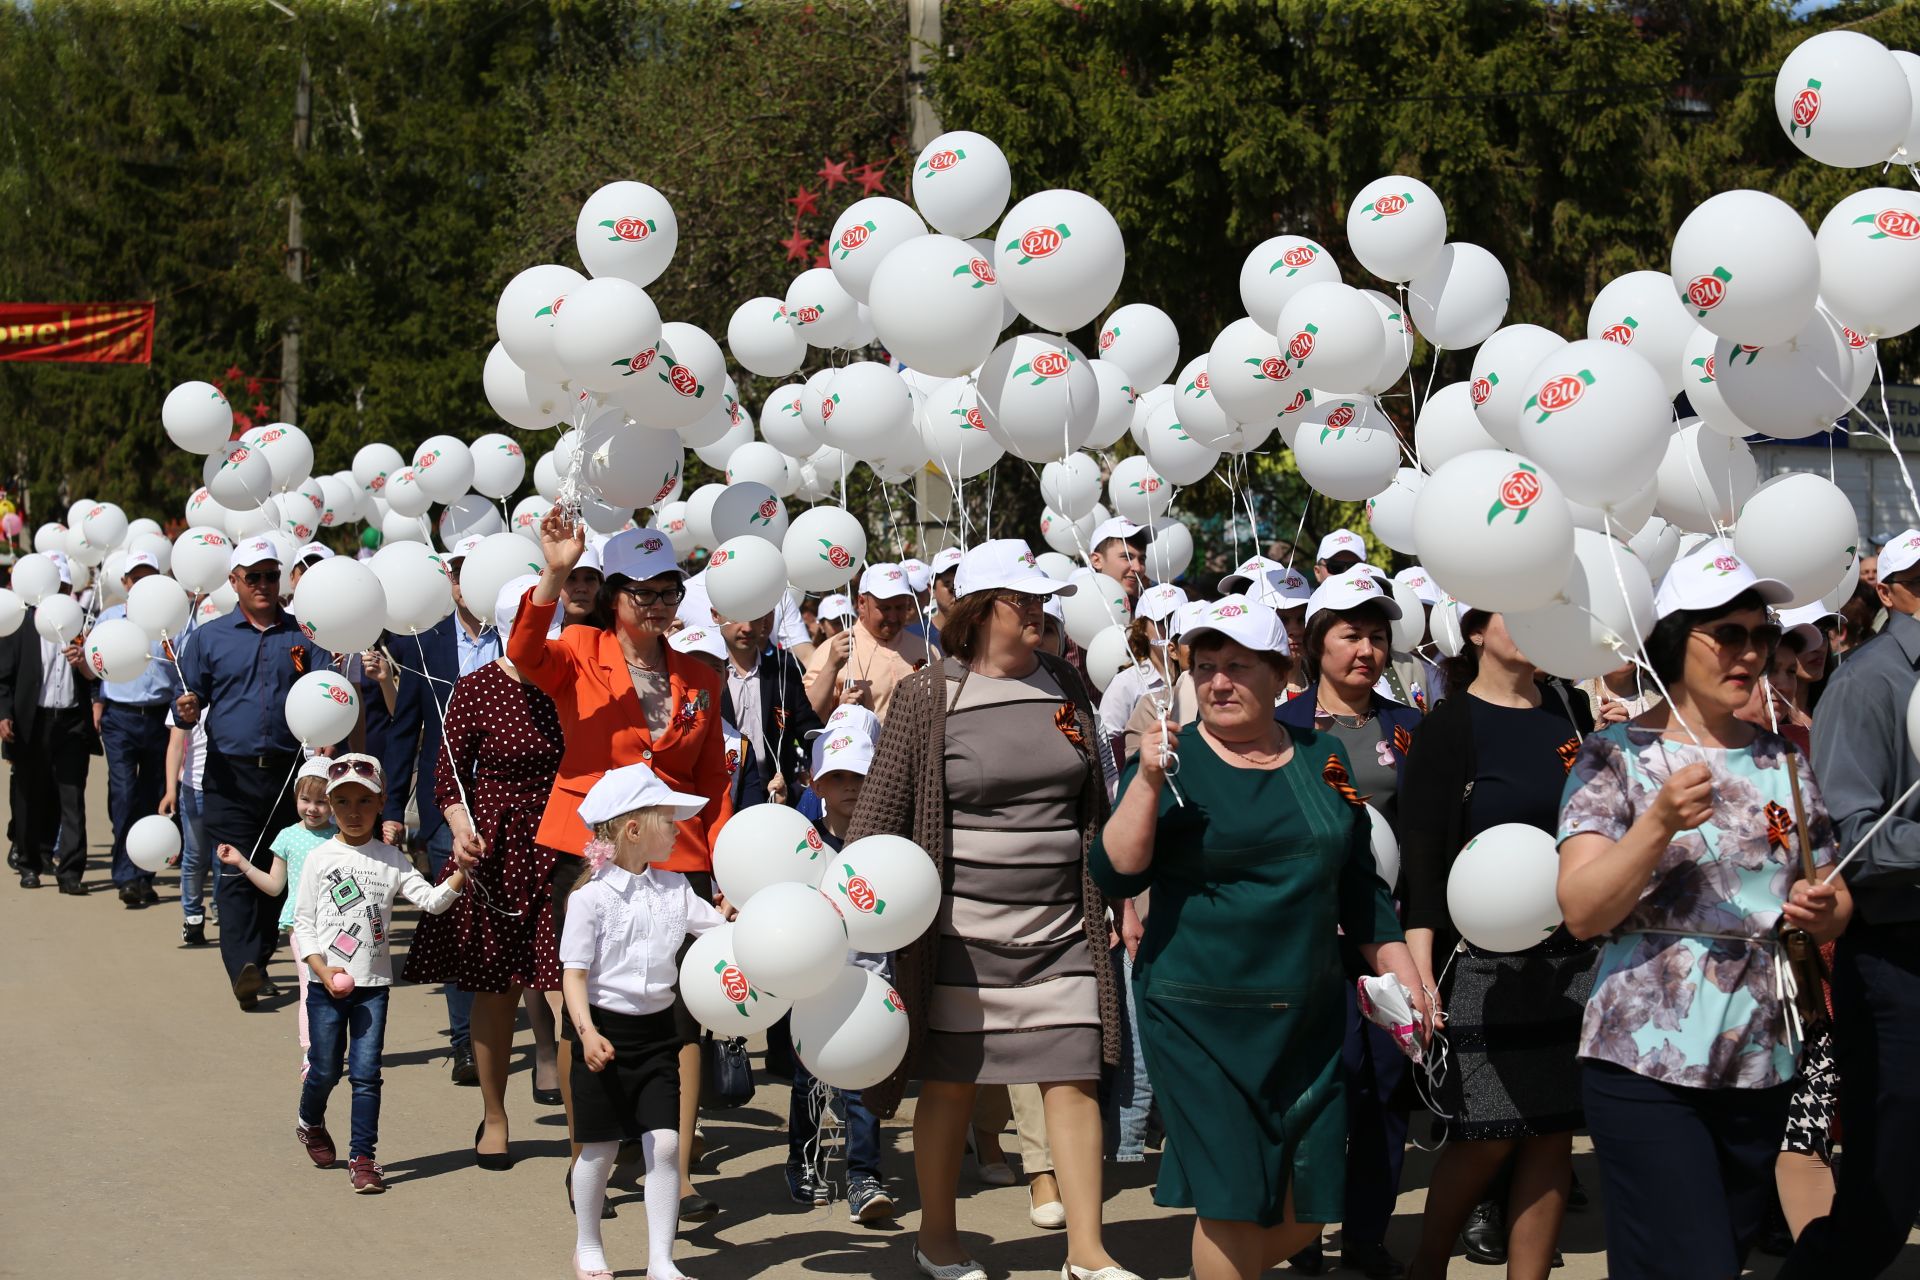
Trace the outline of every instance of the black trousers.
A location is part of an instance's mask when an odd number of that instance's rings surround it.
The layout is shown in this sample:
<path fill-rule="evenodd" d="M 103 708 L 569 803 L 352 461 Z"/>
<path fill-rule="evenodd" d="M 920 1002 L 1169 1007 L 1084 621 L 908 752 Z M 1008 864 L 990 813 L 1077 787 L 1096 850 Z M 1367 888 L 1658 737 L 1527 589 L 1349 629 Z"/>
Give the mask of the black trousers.
<path fill-rule="evenodd" d="M 1872 926 L 1856 919 L 1838 946 L 1833 980 L 1834 1040 L 1839 1073 L 1842 1150 L 1835 1200 L 1830 1215 L 1809 1223 L 1778 1275 L 1784 1278 L 1872 1277 L 1886 1271 L 1899 1257 L 1920 1204 L 1920 1162 L 1914 1158 L 1920 1134 L 1920 922 Z"/>
<path fill-rule="evenodd" d="M 41 709 L 28 736 L 13 745 L 10 802 L 16 817 L 16 836 L 20 871 L 54 871 L 60 879 L 78 881 L 85 873 L 87 853 L 85 791 L 89 762 L 88 705 L 56 710 Z"/>
<path fill-rule="evenodd" d="M 244 853 L 252 849 L 252 862 L 263 870 L 271 868 L 273 837 L 297 818 L 291 776 L 300 759 L 297 753 L 263 758 L 231 758 L 209 747 L 203 781 L 203 825 L 209 845 L 230 844 Z M 219 939 L 222 957 L 230 982 L 246 964 L 264 966 L 275 952 L 278 936 L 278 919 L 286 894 L 269 897 L 259 891 L 241 871 L 215 861 L 212 868 L 215 875 L 215 898 L 220 910 Z"/>

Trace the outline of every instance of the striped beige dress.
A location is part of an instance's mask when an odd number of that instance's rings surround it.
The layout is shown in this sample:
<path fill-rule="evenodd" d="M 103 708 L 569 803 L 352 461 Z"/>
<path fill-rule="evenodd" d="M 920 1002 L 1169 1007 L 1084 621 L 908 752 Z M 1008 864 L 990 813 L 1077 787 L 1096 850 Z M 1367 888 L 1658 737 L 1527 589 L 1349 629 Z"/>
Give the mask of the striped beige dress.
<path fill-rule="evenodd" d="M 973 673 L 950 683 L 944 761 L 951 817 L 950 848 L 939 918 L 935 979 L 919 1073 L 925 1079 L 996 1085 L 1096 1079 L 1101 1068 L 1101 1028 L 1095 965 L 1086 940 L 1078 805 L 1090 765 L 1055 723 L 1064 695 L 1043 667 L 1022 679 L 1001 679 Z"/>

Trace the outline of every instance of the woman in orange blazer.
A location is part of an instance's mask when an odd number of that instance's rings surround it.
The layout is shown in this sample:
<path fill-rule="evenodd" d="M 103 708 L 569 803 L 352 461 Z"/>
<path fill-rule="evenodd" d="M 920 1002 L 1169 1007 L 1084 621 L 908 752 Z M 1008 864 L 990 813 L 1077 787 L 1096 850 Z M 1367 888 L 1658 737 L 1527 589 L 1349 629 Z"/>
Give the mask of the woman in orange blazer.
<path fill-rule="evenodd" d="M 714 901 L 711 842 L 732 811 L 721 713 L 722 677 L 696 659 L 671 651 L 664 641 L 686 591 L 667 535 L 651 528 L 618 533 L 601 548 L 601 616 L 613 619 L 610 631 L 579 625 L 549 639 L 548 628 L 568 576 L 585 552 L 585 529 L 556 506 L 542 521 L 540 532 L 547 568 L 524 598 L 507 643 L 507 655 L 524 677 L 555 699 L 565 737 L 564 753 L 537 836 L 539 843 L 563 854 L 553 888 L 554 937 L 564 930 L 566 899 L 580 879 L 589 834 L 576 809 L 588 791 L 609 769 L 645 762 L 671 789 L 707 797 L 708 803 L 694 818 L 681 822 L 667 870 L 684 873 L 696 892 Z M 678 998 L 673 1009 L 683 1044 L 680 1056 L 680 1174 L 685 1187 L 700 1085 L 699 1027 Z M 697 1221 L 714 1216 L 719 1206 L 691 1193 L 682 1202 L 681 1217 Z M 561 1040 L 560 1076 L 570 1119 L 570 1036 Z"/>

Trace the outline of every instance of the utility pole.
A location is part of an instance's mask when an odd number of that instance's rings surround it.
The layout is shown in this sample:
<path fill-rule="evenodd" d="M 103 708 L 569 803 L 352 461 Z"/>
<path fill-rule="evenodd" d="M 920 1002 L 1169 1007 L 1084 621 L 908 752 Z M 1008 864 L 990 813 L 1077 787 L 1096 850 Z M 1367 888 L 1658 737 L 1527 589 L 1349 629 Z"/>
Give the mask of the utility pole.
<path fill-rule="evenodd" d="M 912 144 L 916 155 L 944 131 L 927 93 L 925 68 L 928 58 L 940 56 L 942 49 L 942 0 L 908 0 L 908 70 L 906 80 L 906 103 L 909 114 Z M 914 487 L 917 557 L 928 561 L 936 551 L 959 543 L 952 527 L 955 494 L 946 475 L 930 465 L 918 472 Z"/>
<path fill-rule="evenodd" d="M 295 101 L 293 140 L 294 178 L 290 187 L 288 233 L 285 255 L 285 271 L 297 292 L 304 283 L 306 259 L 302 218 L 303 210 L 299 188 L 301 163 L 307 153 L 310 133 L 311 76 L 309 61 L 302 48 Z M 297 422 L 301 369 L 301 323 L 296 299 L 296 310 L 288 317 L 283 330 L 279 415 L 282 422 Z"/>

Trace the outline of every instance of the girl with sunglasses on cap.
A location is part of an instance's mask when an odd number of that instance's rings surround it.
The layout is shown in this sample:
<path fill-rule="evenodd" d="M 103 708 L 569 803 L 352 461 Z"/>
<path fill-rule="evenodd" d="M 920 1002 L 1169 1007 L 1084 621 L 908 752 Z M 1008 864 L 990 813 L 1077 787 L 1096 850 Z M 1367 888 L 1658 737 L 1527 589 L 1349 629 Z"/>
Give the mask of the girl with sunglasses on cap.
<path fill-rule="evenodd" d="M 1646 639 L 1646 654 L 1669 699 L 1628 723 L 1611 725 L 1585 739 L 1568 780 L 1560 824 L 1559 900 L 1570 933 L 1604 940 L 1579 1041 L 1585 1113 L 1605 1183 L 1609 1272 L 1619 1280 L 1737 1276 L 1773 1202 L 1774 1174 L 1804 1034 L 1778 931 L 1795 928 L 1824 943 L 1844 930 L 1853 908 L 1843 880 L 1823 883 L 1817 868 L 1837 861 L 1834 829 L 1805 756 L 1788 739 L 1739 717 L 1773 657 L 1780 633 L 1765 608 L 1790 596 L 1784 584 L 1755 576 L 1722 540 L 1674 563 L 1655 598 L 1660 620 Z M 1802 878 L 1803 856 L 1817 866 L 1814 879 Z"/>

